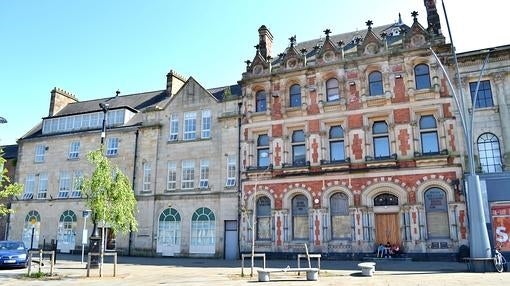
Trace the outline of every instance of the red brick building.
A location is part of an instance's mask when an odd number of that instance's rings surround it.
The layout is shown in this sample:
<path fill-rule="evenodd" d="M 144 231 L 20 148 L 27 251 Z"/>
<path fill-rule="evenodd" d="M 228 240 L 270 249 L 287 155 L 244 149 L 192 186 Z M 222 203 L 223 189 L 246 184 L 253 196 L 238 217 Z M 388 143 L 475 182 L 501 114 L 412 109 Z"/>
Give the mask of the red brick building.
<path fill-rule="evenodd" d="M 344 257 L 374 252 L 379 243 L 397 244 L 409 255 L 435 255 L 445 257 L 455 256 L 461 244 L 467 244 L 467 225 L 465 199 L 460 190 L 459 180 L 462 176 L 461 159 L 456 136 L 459 132 L 452 111 L 453 100 L 447 89 L 446 80 L 427 47 L 431 46 L 437 51 L 448 52 L 434 5 L 426 7 L 429 23 L 426 28 L 417 21 L 417 12 L 412 12 L 412 25 L 405 25 L 400 16 L 397 23 L 374 27 L 372 21 L 366 21 L 367 30 L 334 35 L 327 28 L 324 38 L 297 43 L 296 36 L 291 37 L 288 48 L 276 57 L 271 54 L 273 36 L 265 25 L 259 28 L 259 42 L 254 59 L 247 62 L 247 69 L 240 82 L 243 89 L 241 152 L 242 185 L 240 243 L 242 252 L 251 252 L 253 237 L 255 251 L 287 256 L 303 252 L 305 242 L 311 251 L 332 257 Z"/>

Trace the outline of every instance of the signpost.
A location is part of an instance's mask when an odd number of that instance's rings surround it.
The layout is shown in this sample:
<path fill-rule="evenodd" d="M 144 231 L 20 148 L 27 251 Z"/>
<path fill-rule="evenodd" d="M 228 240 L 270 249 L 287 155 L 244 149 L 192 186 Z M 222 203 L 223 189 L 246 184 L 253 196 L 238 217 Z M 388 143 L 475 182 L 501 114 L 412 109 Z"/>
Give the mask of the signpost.
<path fill-rule="evenodd" d="M 84 261 L 84 247 L 87 243 L 88 231 L 86 227 L 87 218 L 89 217 L 92 211 L 90 210 L 84 210 L 82 213 L 84 219 L 82 237 L 82 251 L 81 262 L 83 265 Z"/>

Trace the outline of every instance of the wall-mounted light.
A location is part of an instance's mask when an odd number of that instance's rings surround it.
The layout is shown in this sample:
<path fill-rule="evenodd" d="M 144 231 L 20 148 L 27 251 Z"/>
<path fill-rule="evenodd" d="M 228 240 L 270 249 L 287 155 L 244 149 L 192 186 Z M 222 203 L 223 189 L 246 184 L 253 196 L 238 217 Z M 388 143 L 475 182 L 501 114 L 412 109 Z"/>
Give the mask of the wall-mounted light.
<path fill-rule="evenodd" d="M 355 84 L 355 82 L 354 81 L 350 81 L 349 84 L 350 86 L 354 86 Z"/>
<path fill-rule="evenodd" d="M 394 78 L 398 79 L 402 78 L 402 75 L 400 74 L 398 74 L 394 76 L 396 77 Z"/>

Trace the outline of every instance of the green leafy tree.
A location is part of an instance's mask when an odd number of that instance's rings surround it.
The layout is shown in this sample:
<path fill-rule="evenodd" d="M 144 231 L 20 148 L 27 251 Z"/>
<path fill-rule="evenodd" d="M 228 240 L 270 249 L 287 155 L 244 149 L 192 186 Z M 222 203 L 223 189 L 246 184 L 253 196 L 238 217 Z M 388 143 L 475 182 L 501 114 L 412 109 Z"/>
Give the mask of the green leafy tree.
<path fill-rule="evenodd" d="M 120 232 L 125 234 L 129 231 L 136 231 L 138 226 L 135 216 L 137 209 L 136 200 L 128 178 L 117 166 L 113 166 L 101 150 L 91 151 L 87 156 L 89 162 L 95 166 L 95 169 L 90 177 L 84 178 L 83 185 L 83 191 L 87 199 L 87 205 L 92 211 L 92 218 L 94 222 L 103 221 L 111 227 L 114 233 Z"/>
<path fill-rule="evenodd" d="M 6 161 L 3 157 L 3 152 L 0 148 L 0 166 L 1 170 L 0 181 L 0 217 L 13 212 L 13 210 L 8 208 L 5 204 L 5 199 L 14 196 L 20 195 L 23 190 L 23 185 L 16 183 L 10 183 L 10 179 L 7 175 L 7 169 L 3 167 Z"/>

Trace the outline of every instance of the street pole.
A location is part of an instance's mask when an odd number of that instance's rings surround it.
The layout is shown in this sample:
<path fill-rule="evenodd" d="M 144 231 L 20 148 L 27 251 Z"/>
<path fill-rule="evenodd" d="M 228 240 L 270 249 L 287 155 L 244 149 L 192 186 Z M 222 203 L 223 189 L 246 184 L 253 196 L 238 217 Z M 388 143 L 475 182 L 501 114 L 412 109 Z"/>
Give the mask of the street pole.
<path fill-rule="evenodd" d="M 464 100 L 464 99 L 455 47 L 454 46 L 445 7 L 443 0 L 442 5 L 448 29 L 456 74 L 456 78 L 459 94 L 456 93 L 456 90 L 452 84 L 447 72 L 444 66 L 437 55 L 432 48 L 429 48 L 442 70 L 450 88 L 453 94 L 454 100 L 460 115 L 460 119 L 463 130 L 464 139 L 467 152 L 469 173 L 465 175 L 467 205 L 468 209 L 470 254 L 471 258 L 491 258 L 490 244 L 485 218 L 479 178 L 475 172 L 475 168 L 473 144 L 473 120 L 476 108 L 476 99 L 481 78 L 483 73 L 491 51 L 487 53 L 482 67 L 480 73 L 476 87 L 474 99 L 472 101 L 472 112 L 470 115 Z M 482 260 L 481 263 L 477 263 L 473 264 L 475 272 L 486 263 Z"/>
<path fill-rule="evenodd" d="M 100 238 L 97 228 L 98 226 L 98 215 L 94 212 L 92 217 L 93 221 L 93 230 L 90 237 L 89 248 L 89 252 L 95 253 L 102 252 L 102 248 L 104 236 L 103 234 L 104 228 L 104 213 L 103 216 L 103 224 L 102 237 Z M 99 103 L 99 106 L 103 112 L 103 117 L 101 133 L 101 142 L 100 149 L 102 153 L 104 150 L 104 142 L 106 135 L 106 128 L 107 114 L 109 107 L 109 103 Z M 91 256 L 90 268 L 99 268 L 99 258 L 96 254 Z"/>

